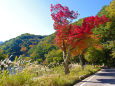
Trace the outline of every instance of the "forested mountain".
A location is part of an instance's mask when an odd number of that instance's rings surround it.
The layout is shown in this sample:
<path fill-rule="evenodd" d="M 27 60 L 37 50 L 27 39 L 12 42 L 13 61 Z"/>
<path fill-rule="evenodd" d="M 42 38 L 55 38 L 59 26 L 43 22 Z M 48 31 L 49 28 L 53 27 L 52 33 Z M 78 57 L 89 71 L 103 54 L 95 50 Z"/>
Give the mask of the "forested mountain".
<path fill-rule="evenodd" d="M 0 45 L 0 49 L 4 50 L 4 53 L 10 55 L 19 56 L 24 54 L 25 56 L 27 52 L 33 45 L 34 45 L 38 44 L 42 38 L 43 40 L 43 38 L 47 36 L 35 35 L 27 33 L 26 33 L 24 34 L 23 34 L 15 38 L 11 39 L 8 41 L 7 41 Z"/>
<path fill-rule="evenodd" d="M 110 66 L 113 65 L 115 66 L 115 0 L 113 0 L 110 4 L 109 6 L 104 6 L 101 10 L 97 15 L 99 16 L 106 15 L 110 20 L 110 22 L 106 23 L 106 25 L 102 27 L 101 25 L 98 31 L 95 32 L 98 34 L 100 34 L 101 39 L 100 40 L 100 41 L 103 46 L 104 58 L 105 59 L 103 59 L 105 63 L 108 63 L 106 64 Z"/>
<path fill-rule="evenodd" d="M 61 56 L 62 56 L 62 52 L 57 46 L 56 48 L 54 37 L 55 39 L 55 33 L 48 36 L 33 35 L 31 34 L 25 33 L 27 34 L 23 34 L 15 38 L 5 42 L 4 43 L 0 45 L 0 49 L 4 50 L 4 53 L 7 54 L 17 56 L 23 55 L 24 56 L 28 56 L 34 60 L 37 60 L 39 62 L 43 62 L 45 59 L 49 61 L 48 62 L 54 62 L 62 61 Z M 99 60 L 100 60 L 101 63 L 106 63 L 107 65 L 114 64 L 115 62 L 115 27 L 115 0 L 111 2 L 109 6 L 104 6 L 97 14 L 100 18 L 103 15 L 107 16 L 110 20 L 110 22 L 106 23 L 104 26 L 100 25 L 98 29 L 96 27 L 93 32 L 93 33 L 99 37 L 99 43 L 102 47 L 101 46 L 101 50 L 95 49 L 93 46 L 91 49 L 91 47 L 87 50 L 85 55 L 84 57 L 87 61 L 91 62 L 94 61 L 99 63 Z M 82 25 L 83 19 L 83 18 L 75 22 L 72 24 Z M 95 58 L 99 58 L 101 57 L 103 58 L 99 59 L 96 60 Z M 98 53 L 100 55 L 97 55 Z M 94 55 L 95 53 L 96 55 Z M 98 56 L 100 57 L 97 57 Z"/>
<path fill-rule="evenodd" d="M 55 34 L 56 33 L 52 34 L 42 39 L 38 44 L 33 46 L 29 51 L 28 53 L 34 60 L 38 60 L 43 61 L 45 59 L 45 55 L 49 53 L 47 52 L 49 52 L 54 49 L 59 49 L 54 45 L 55 43 L 54 39 L 55 35 Z"/>
<path fill-rule="evenodd" d="M 104 26 L 100 25 L 99 28 L 95 28 L 93 31 L 94 34 L 99 37 L 97 46 L 96 47 L 94 46 L 89 47 L 89 48 L 86 52 L 84 56 L 84 59 L 88 60 L 87 61 L 92 63 L 94 60 L 94 64 L 101 64 L 99 63 L 104 64 L 110 66 L 115 65 L 114 62 L 115 64 L 115 27 L 114 29 L 115 25 L 115 1 L 112 1 L 110 4 L 110 5 L 102 7 L 102 9 L 97 13 L 97 17 L 98 16 L 100 17 L 104 15 L 107 16 L 110 20 L 110 22 L 107 22 Z M 40 42 L 39 41 L 38 45 L 33 46 L 29 51 L 30 56 L 36 60 L 38 60 L 42 61 L 46 58 L 47 61 L 47 57 L 49 62 L 55 62 L 57 61 L 58 63 L 57 56 L 58 58 L 63 54 L 58 55 L 56 54 L 59 54 L 60 50 L 54 45 L 56 43 L 53 40 L 55 36 L 55 34 L 53 34 L 45 38 Z M 80 26 L 81 26 L 84 18 L 82 18 L 72 24 L 76 24 Z"/>

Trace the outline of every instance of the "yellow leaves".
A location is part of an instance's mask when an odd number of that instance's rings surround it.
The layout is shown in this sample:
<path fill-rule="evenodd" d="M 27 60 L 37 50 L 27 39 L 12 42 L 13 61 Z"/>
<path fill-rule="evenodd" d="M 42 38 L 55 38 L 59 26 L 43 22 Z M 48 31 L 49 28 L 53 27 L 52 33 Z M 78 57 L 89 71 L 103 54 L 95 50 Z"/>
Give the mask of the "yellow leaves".
<path fill-rule="evenodd" d="M 27 48 L 26 47 L 22 47 L 20 50 L 21 52 L 22 50 L 22 52 L 27 50 Z"/>
<path fill-rule="evenodd" d="M 113 22 L 107 22 L 106 24 L 106 28 L 109 29 L 111 27 L 112 23 Z"/>
<path fill-rule="evenodd" d="M 0 49 L 0 53 L 3 53 L 3 50 Z"/>
<path fill-rule="evenodd" d="M 92 39 L 90 38 L 86 38 L 84 39 L 83 39 L 78 42 L 77 42 L 76 46 L 72 51 L 71 55 L 74 56 L 81 54 L 82 54 L 83 50 L 87 48 L 92 45 Z"/>
<path fill-rule="evenodd" d="M 28 61 L 32 58 L 28 57 L 25 57 L 24 60 L 26 61 Z"/>
<path fill-rule="evenodd" d="M 103 48 L 102 44 L 96 44 L 94 47 L 99 50 L 102 50 L 102 46 Z"/>
<path fill-rule="evenodd" d="M 34 52 L 29 56 L 33 57 L 35 54 L 35 52 Z"/>
<path fill-rule="evenodd" d="M 109 17 L 113 20 L 114 19 L 115 21 L 114 17 L 115 19 L 115 0 L 113 0 L 110 4 L 106 9 L 106 10 L 109 14 Z"/>
<path fill-rule="evenodd" d="M 91 36 L 92 40 L 92 46 L 96 48 L 97 49 L 101 50 L 102 48 L 102 44 L 99 43 L 99 39 L 101 39 L 97 36 L 99 35 L 93 35 Z"/>
<path fill-rule="evenodd" d="M 34 46 L 33 44 L 28 46 L 30 47 L 30 48 Z"/>
<path fill-rule="evenodd" d="M 101 34 L 96 35 L 92 35 L 94 34 L 90 35 L 91 39 L 95 39 L 93 40 L 98 41 L 99 39 L 99 35 Z"/>
<path fill-rule="evenodd" d="M 92 35 L 94 34 L 90 35 L 90 36 L 83 39 L 77 42 L 76 46 L 75 47 L 72 51 L 71 53 L 72 57 L 76 56 L 83 53 L 84 50 L 88 48 L 93 46 L 98 49 L 102 49 L 102 45 L 98 43 L 99 39 L 98 35 Z"/>

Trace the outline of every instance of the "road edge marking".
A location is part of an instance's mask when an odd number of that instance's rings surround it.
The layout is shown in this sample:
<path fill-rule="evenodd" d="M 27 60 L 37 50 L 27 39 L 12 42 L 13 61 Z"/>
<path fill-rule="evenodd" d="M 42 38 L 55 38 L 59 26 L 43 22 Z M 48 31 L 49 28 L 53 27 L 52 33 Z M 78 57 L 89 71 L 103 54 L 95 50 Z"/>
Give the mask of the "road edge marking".
<path fill-rule="evenodd" d="M 85 84 L 93 78 L 95 77 L 95 75 L 90 78 L 85 82 L 80 85 L 81 86 L 85 85 Z"/>
<path fill-rule="evenodd" d="M 79 86 L 83 86 L 89 81 L 95 77 L 95 74 L 87 80 L 85 80 L 87 81 L 83 83 Z M 101 70 L 97 72 L 98 73 L 102 72 L 101 71 Z"/>

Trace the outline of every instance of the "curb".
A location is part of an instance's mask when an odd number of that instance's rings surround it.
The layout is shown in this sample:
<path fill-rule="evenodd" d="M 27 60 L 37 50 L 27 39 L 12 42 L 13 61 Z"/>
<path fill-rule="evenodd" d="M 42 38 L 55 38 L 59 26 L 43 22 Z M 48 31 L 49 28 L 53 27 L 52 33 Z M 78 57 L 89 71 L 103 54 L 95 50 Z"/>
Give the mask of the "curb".
<path fill-rule="evenodd" d="M 73 86 L 77 83 L 78 83 L 88 77 L 94 74 L 95 74 L 101 70 L 100 68 L 98 71 L 94 72 L 92 72 L 89 74 L 78 77 L 80 79 L 75 81 L 74 82 L 74 83 L 67 85 L 67 84 L 63 86 Z"/>

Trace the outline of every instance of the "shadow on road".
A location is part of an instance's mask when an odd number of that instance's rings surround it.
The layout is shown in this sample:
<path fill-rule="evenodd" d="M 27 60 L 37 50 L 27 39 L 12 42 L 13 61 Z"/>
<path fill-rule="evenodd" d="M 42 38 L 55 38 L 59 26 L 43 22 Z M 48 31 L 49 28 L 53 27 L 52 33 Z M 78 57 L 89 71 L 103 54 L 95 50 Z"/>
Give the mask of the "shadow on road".
<path fill-rule="evenodd" d="M 115 74 L 115 69 L 108 69 L 104 70 L 101 71 L 105 72 L 114 72 Z"/>
<path fill-rule="evenodd" d="M 101 76 L 106 76 L 115 77 L 115 73 L 99 73 L 94 75 Z"/>
<path fill-rule="evenodd" d="M 111 84 L 115 84 L 115 79 L 96 79 L 100 82 L 98 83 L 106 83 Z"/>
<path fill-rule="evenodd" d="M 115 69 L 106 69 L 102 70 L 102 72 L 95 74 L 98 78 L 95 79 L 95 81 L 82 81 L 82 82 L 95 83 L 102 83 L 111 84 L 115 84 Z"/>
<path fill-rule="evenodd" d="M 115 79 L 97 79 L 98 82 L 90 81 L 83 81 L 81 82 L 93 83 L 102 83 L 111 84 L 115 84 Z"/>

